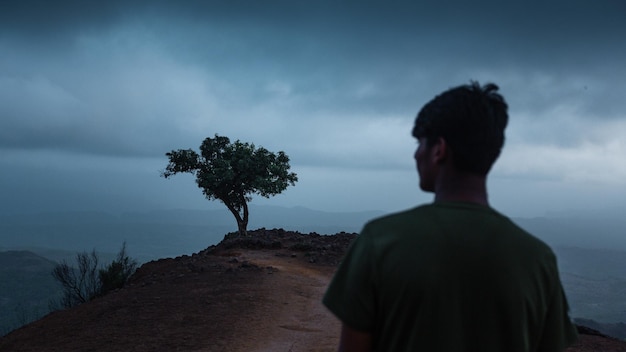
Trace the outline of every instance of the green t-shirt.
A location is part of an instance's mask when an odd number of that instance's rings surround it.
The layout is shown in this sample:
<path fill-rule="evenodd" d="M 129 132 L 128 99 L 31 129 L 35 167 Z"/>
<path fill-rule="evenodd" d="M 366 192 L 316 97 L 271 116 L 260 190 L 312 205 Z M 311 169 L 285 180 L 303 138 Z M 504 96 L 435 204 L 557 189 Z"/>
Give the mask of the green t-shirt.
<path fill-rule="evenodd" d="M 507 218 L 489 207 L 465 203 L 449 203 L 429 204 L 368 222 L 351 247 L 337 271 L 323 299 L 324 304 L 345 324 L 354 329 L 372 333 L 376 351 L 478 351 L 482 352 L 547 351 L 560 351 L 577 339 L 576 331 L 568 316 L 568 305 L 560 282 L 555 255 L 549 247 L 514 224 Z"/>

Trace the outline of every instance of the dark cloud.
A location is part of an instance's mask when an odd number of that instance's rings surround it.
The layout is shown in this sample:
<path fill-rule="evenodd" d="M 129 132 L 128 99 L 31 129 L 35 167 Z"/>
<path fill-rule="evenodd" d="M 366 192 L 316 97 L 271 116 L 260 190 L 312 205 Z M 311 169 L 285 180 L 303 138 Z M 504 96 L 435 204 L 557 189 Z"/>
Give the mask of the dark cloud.
<path fill-rule="evenodd" d="M 487 61 L 492 58 L 516 60 L 518 56 L 539 61 L 559 52 L 579 49 L 579 62 L 584 63 L 587 54 L 594 55 L 594 51 L 608 42 L 616 43 L 622 38 L 626 8 L 623 2 L 616 0 L 592 3 L 580 0 L 574 1 L 530 2 L 504 4 L 492 1 L 395 2 L 391 4 L 335 2 L 241 1 L 188 1 L 182 2 L 160 1 L 117 1 L 95 2 L 73 1 L 6 1 L 2 3 L 0 22 L 5 35 L 34 34 L 38 36 L 57 32 L 72 37 L 87 32 L 105 29 L 123 22 L 141 21 L 149 26 L 159 26 L 166 32 L 187 32 L 192 42 L 207 34 L 218 37 L 220 28 L 226 29 L 224 39 L 228 39 L 234 30 L 239 31 L 236 41 L 253 40 L 252 55 L 256 47 L 278 49 L 271 45 L 292 37 L 292 47 L 297 50 L 312 44 L 322 46 L 322 52 L 333 54 L 326 46 L 355 55 L 364 54 L 378 58 L 385 55 L 400 58 L 403 49 L 413 53 L 418 47 L 423 57 L 430 59 L 440 51 L 432 41 L 424 42 L 423 38 L 432 38 L 441 42 L 439 48 L 470 52 L 473 47 L 477 55 Z"/>
<path fill-rule="evenodd" d="M 25 1 L 0 1 L 0 152 L 13 153 L 28 149 L 28 160 L 36 165 L 39 151 L 140 159 L 163 157 L 164 152 L 178 148 L 196 148 L 204 137 L 218 133 L 288 152 L 296 163 L 318 167 L 368 169 L 401 169 L 404 156 L 388 156 L 405 145 L 385 146 L 384 138 L 391 139 L 408 125 L 421 106 L 444 89 L 473 80 L 498 82 L 511 107 L 513 118 L 526 124 L 512 133 L 512 141 L 576 148 L 587 139 L 582 129 L 623 118 L 626 107 L 622 78 L 625 73 L 626 49 L 622 42 L 626 29 L 626 2 L 615 0 L 592 2 L 584 0 L 539 2 L 461 1 L 376 3 L 372 2 L 290 1 Z M 63 177 L 60 171 L 53 184 L 60 185 Z M 6 182 L 19 180 L 18 174 Z"/>

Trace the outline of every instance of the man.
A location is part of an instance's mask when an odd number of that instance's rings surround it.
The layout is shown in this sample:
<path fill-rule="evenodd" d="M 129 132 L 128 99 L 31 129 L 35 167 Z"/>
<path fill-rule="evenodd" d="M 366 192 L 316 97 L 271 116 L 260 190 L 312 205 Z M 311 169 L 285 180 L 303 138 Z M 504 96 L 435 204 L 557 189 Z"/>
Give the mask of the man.
<path fill-rule="evenodd" d="M 504 131 L 508 121 L 507 105 L 494 83 L 481 86 L 473 82 L 446 91 L 425 105 L 416 118 L 413 134 L 419 143 L 415 156 L 422 191 L 434 192 L 434 202 L 374 220 L 366 224 L 346 255 L 327 291 L 323 303 L 343 322 L 339 351 L 472 351 L 481 352 L 562 351 L 577 338 L 576 330 L 568 316 L 568 305 L 561 285 L 555 256 L 548 246 L 523 230 L 489 206 L 486 185 L 487 174 L 499 155 L 504 142 Z"/>

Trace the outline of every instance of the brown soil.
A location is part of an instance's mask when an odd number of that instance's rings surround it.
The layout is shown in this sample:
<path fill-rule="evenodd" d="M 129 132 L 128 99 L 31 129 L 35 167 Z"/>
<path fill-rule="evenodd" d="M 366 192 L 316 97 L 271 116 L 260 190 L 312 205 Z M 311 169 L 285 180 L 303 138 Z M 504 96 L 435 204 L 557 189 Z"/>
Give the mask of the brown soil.
<path fill-rule="evenodd" d="M 214 246 L 194 255 L 156 261 L 145 264 L 139 269 L 125 288 L 69 310 L 56 312 L 0 338 L 0 351 L 254 351 L 336 351 L 340 323 L 321 304 L 321 298 L 338 262 L 355 234 L 339 234 L 332 236 L 306 235 L 278 230 L 261 230 L 253 232 L 251 237 L 244 238 L 231 234 L 218 246 Z M 580 341 L 567 351 L 574 352 L 601 351 L 626 351 L 626 343 L 600 335 L 592 331 L 583 331 Z"/>

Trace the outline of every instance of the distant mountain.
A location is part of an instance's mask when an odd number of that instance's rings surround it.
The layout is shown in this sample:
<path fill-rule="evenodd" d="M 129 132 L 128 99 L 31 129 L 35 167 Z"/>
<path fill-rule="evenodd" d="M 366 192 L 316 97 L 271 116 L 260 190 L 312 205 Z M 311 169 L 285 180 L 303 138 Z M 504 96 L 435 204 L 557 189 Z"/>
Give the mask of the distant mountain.
<path fill-rule="evenodd" d="M 235 219 L 226 208 L 217 210 L 167 210 L 136 212 L 128 212 L 117 214 L 98 212 L 73 212 L 43 213 L 0 216 L 0 249 L 20 249 L 36 247 L 59 250 L 82 251 L 89 251 L 94 248 L 101 253 L 116 253 L 122 242 L 126 241 L 129 254 L 141 262 L 162 258 L 194 253 L 210 245 L 218 243 L 226 233 L 237 231 Z M 320 211 L 299 207 L 250 206 L 249 229 L 266 228 L 283 228 L 304 233 L 315 232 L 321 234 L 332 234 L 340 232 L 358 232 L 367 220 L 382 215 L 382 212 L 348 212 L 340 213 Z"/>
<path fill-rule="evenodd" d="M 2 335 L 15 328 L 37 319 L 49 312 L 50 301 L 59 297 L 60 293 L 60 285 L 52 278 L 51 273 L 56 263 L 28 251 L 6 251 L 0 253 L 0 334 Z"/>
<path fill-rule="evenodd" d="M 605 323 L 615 323 L 626 322 L 626 267 L 626 251 L 602 249 L 596 249 L 573 247 L 553 247 L 559 263 L 561 279 L 570 304 L 572 317 L 590 319 Z M 601 327 L 596 329 L 606 333 Z"/>
<path fill-rule="evenodd" d="M 610 217 L 592 216 L 581 216 L 575 217 L 549 217 L 527 218 L 514 218 L 513 220 L 520 226 L 543 240 L 551 246 L 563 246 L 601 249 L 626 250 L 626 218 L 614 216 Z"/>
<path fill-rule="evenodd" d="M 575 323 L 601 332 L 606 335 L 622 340 L 626 340 L 626 324 L 622 323 L 600 323 L 590 319 L 582 319 L 578 318 L 580 319 L 575 319 Z"/>
<path fill-rule="evenodd" d="M 129 253 L 142 262 L 155 259 L 193 253 L 209 245 L 218 243 L 225 233 L 237 231 L 236 221 L 225 207 L 211 210 L 186 210 L 180 209 L 111 213 L 90 211 L 37 213 L 6 216 L 0 215 L 0 250 L 37 247 L 62 250 L 79 251 L 95 249 L 101 252 L 116 253 L 123 241 L 127 241 Z M 609 217 L 573 217 L 513 218 L 515 222 L 552 246 L 626 250 L 626 218 Z M 287 207 L 250 205 L 249 230 L 261 228 L 280 228 L 307 233 L 333 234 L 340 232 L 358 232 L 368 220 L 384 215 L 381 211 L 353 212 L 328 212 L 299 207 Z"/>
<path fill-rule="evenodd" d="M 569 215 L 550 217 L 512 219 L 518 224 L 550 245 L 557 255 L 561 277 L 571 308 L 571 315 L 576 318 L 592 319 L 599 322 L 615 324 L 626 321 L 626 250 L 626 218 L 604 215 L 595 213 L 585 214 L 581 213 L 576 216 Z"/>

